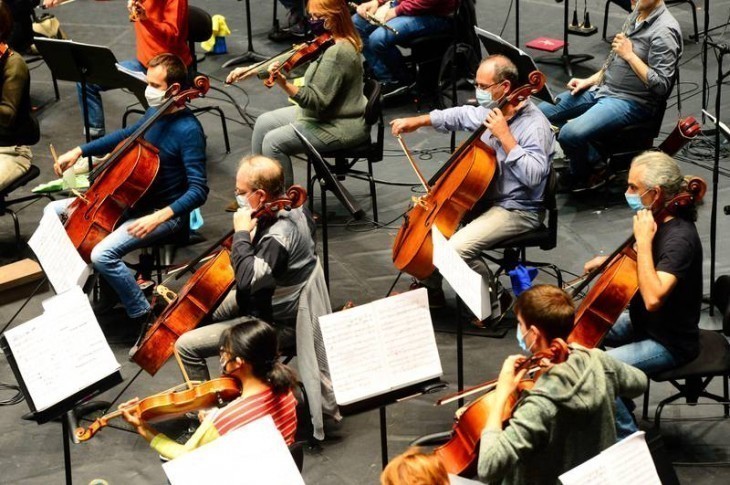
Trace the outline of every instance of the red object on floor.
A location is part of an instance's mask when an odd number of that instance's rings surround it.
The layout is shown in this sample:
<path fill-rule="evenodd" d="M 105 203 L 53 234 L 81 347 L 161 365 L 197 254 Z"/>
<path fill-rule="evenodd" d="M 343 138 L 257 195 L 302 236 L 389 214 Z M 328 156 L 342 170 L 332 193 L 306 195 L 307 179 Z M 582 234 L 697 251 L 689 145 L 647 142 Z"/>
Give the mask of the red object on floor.
<path fill-rule="evenodd" d="M 539 37 L 525 44 L 529 48 L 550 52 L 554 52 L 564 47 L 565 42 L 561 40 L 557 39 L 550 38 L 544 37 Z"/>

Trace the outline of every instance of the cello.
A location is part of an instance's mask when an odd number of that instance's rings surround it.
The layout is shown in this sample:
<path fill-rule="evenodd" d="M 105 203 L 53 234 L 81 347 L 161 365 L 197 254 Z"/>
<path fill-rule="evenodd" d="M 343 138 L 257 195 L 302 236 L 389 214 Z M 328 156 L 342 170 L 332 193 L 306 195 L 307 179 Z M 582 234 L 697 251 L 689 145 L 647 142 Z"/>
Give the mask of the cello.
<path fill-rule="evenodd" d="M 139 407 L 141 420 L 152 422 L 175 418 L 183 415 L 188 412 L 215 406 L 220 407 L 237 398 L 241 395 L 241 385 L 237 379 L 230 377 L 223 377 L 195 384 L 187 383 L 188 389 L 177 391 L 177 387 L 142 399 L 134 405 Z M 74 433 L 76 438 L 80 441 L 87 441 L 95 435 L 113 419 L 122 415 L 122 410 L 117 410 L 97 418 L 88 428 L 78 427 Z"/>
<path fill-rule="evenodd" d="M 435 405 L 443 405 L 470 394 L 488 391 L 458 411 L 452 430 L 451 437 L 448 442 L 434 449 L 433 453 L 440 459 L 449 474 L 471 476 L 475 474 L 478 458 L 481 435 L 490 414 L 494 412 L 502 412 L 502 420 L 504 424 L 510 419 L 522 392 L 532 388 L 537 377 L 523 379 L 503 409 L 494 409 L 493 398 L 497 380 L 489 381 L 462 392 L 444 398 L 438 401 Z M 555 339 L 547 349 L 537 352 L 519 364 L 516 371 L 524 369 L 533 370 L 535 366 L 542 367 L 548 363 L 553 364 L 561 363 L 567 360 L 569 353 L 568 345 L 561 339 Z"/>
<path fill-rule="evenodd" d="M 74 246 L 84 261 L 89 263 L 91 252 L 96 245 L 113 231 L 127 209 L 134 207 L 140 198 L 146 194 L 156 177 L 160 163 L 157 149 L 142 138 L 150 126 L 158 119 L 173 109 L 183 107 L 185 103 L 195 98 L 204 96 L 210 86 L 208 78 L 204 76 L 197 76 L 194 82 L 194 88 L 186 90 L 168 98 L 153 115 L 148 118 L 131 136 L 121 142 L 105 161 L 90 172 L 90 187 L 85 194 L 76 198 L 69 206 L 66 214 L 65 229 Z M 172 92 L 180 86 L 175 84 L 167 90 Z"/>
<path fill-rule="evenodd" d="M 431 275 L 435 269 L 433 262 L 433 243 L 431 237 L 431 228 L 434 224 L 446 238 L 451 238 L 465 215 L 485 193 L 497 168 L 496 156 L 493 150 L 480 140 L 487 127 L 482 123 L 455 152 L 431 180 L 431 185 L 427 182 L 414 162 L 400 137 L 398 139 L 418 177 L 426 190 L 426 194 L 418 198 L 407 213 L 395 239 L 392 251 L 392 259 L 397 269 L 408 273 L 421 280 Z M 545 83 L 545 75 L 538 71 L 532 71 L 529 76 L 529 83 L 517 88 L 499 102 L 497 108 L 501 109 L 508 104 L 515 106 L 541 90 Z"/>
<path fill-rule="evenodd" d="M 598 278 L 577 309 L 575 315 L 575 324 L 568 338 L 568 343 L 577 343 L 587 348 L 592 348 L 598 346 L 639 289 L 638 281 L 636 253 L 632 246 L 635 240 L 633 234 L 612 253 L 600 266 L 590 273 L 585 278 L 571 293 L 571 297 L 575 298 L 593 279 Z M 675 216 L 680 212 L 688 209 L 702 201 L 707 187 L 703 179 L 696 177 L 690 177 L 685 180 L 686 187 L 654 215 L 655 220 L 660 221 L 668 215 Z"/>
<path fill-rule="evenodd" d="M 152 376 L 157 372 L 173 353 L 175 343 L 182 334 L 197 327 L 203 319 L 218 307 L 235 283 L 235 276 L 230 257 L 233 229 L 189 264 L 175 276 L 177 280 L 219 246 L 224 247 L 194 273 L 177 294 L 160 284 L 156 290 L 167 302 L 168 306 L 148 330 L 143 340 L 133 353 L 131 359 Z M 286 196 L 265 203 L 251 214 L 251 218 L 275 218 L 280 211 L 301 207 L 307 199 L 306 190 L 295 184 L 287 190 Z"/>

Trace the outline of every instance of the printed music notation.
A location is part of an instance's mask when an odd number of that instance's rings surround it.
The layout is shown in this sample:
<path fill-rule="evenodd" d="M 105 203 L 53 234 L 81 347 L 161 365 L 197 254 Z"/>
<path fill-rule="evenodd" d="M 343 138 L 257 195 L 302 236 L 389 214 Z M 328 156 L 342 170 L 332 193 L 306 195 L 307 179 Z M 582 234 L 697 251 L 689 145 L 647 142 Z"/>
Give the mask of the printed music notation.
<path fill-rule="evenodd" d="M 428 306 L 426 289 L 419 289 L 321 317 L 320 323 L 336 399 L 339 405 L 346 405 L 413 384 L 441 376 L 442 371 Z"/>

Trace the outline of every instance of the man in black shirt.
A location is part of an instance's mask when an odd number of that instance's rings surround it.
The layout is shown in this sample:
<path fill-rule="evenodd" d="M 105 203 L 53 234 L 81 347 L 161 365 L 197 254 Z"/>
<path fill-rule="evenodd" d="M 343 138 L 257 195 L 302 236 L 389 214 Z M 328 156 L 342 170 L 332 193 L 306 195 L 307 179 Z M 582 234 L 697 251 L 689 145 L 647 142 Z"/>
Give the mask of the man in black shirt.
<path fill-rule="evenodd" d="M 693 207 L 675 215 L 662 215 L 655 221 L 655 215 L 683 189 L 684 179 L 675 161 L 667 155 L 659 152 L 646 152 L 633 160 L 629 173 L 626 197 L 629 206 L 636 211 L 633 222 L 637 260 L 638 291 L 630 302 L 629 309 L 616 322 L 604 340 L 606 346 L 615 347 L 607 352 L 617 359 L 639 368 L 649 375 L 684 364 L 697 357 L 699 350 L 699 321 L 702 297 L 702 246 L 694 223 L 695 213 Z M 595 258 L 585 265 L 586 273 L 595 268 L 606 258 Z M 628 425 L 633 425 L 629 416 Z"/>

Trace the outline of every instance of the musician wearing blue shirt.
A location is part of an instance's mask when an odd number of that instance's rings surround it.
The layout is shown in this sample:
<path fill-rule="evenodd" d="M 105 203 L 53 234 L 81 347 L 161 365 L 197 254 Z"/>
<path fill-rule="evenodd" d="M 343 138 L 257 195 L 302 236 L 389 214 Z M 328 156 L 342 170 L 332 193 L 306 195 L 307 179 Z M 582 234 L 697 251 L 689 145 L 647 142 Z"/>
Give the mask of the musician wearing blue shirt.
<path fill-rule="evenodd" d="M 432 111 L 427 115 L 391 121 L 393 135 L 411 132 L 423 126 L 431 126 L 440 131 L 474 131 L 484 122 L 487 128 L 480 140 L 495 151 L 497 165 L 495 175 L 484 196 L 476 207 L 489 207 L 481 213 L 476 209 L 466 217 L 471 220 L 452 236 L 449 243 L 468 264 L 490 283 L 491 279 L 488 267 L 481 257 L 482 253 L 504 240 L 537 228 L 544 219 L 543 198 L 550 170 L 554 137 L 547 119 L 529 99 L 516 106 L 506 104 L 501 110 L 492 107 L 518 87 L 518 72 L 516 66 L 506 57 L 493 54 L 482 61 L 476 73 L 477 97 L 480 106 L 464 106 Z M 429 300 L 432 306 L 441 306 L 444 299 L 440 275 L 436 274 L 419 284 L 429 288 Z"/>
<path fill-rule="evenodd" d="M 131 251 L 148 246 L 169 235 L 185 228 L 191 211 L 204 203 L 208 193 L 206 170 L 205 137 L 202 126 L 187 107 L 174 107 L 154 122 L 144 135 L 144 139 L 159 150 L 160 167 L 157 176 L 148 191 L 124 217 L 115 230 L 95 246 L 91 254 L 91 261 L 96 271 L 101 274 L 118 296 L 125 308 L 129 318 L 141 323 L 147 320 L 151 312 L 149 304 L 122 258 Z M 182 60 L 173 54 L 161 54 L 151 60 L 147 74 L 148 84 L 146 94 L 150 107 L 142 118 L 135 124 L 73 149 L 60 156 L 54 167 L 59 175 L 82 157 L 103 155 L 109 153 L 122 141 L 134 133 L 146 120 L 155 114 L 159 106 L 164 103 L 169 87 L 186 81 L 187 72 Z M 62 214 L 73 198 L 50 203 L 44 210 Z"/>

